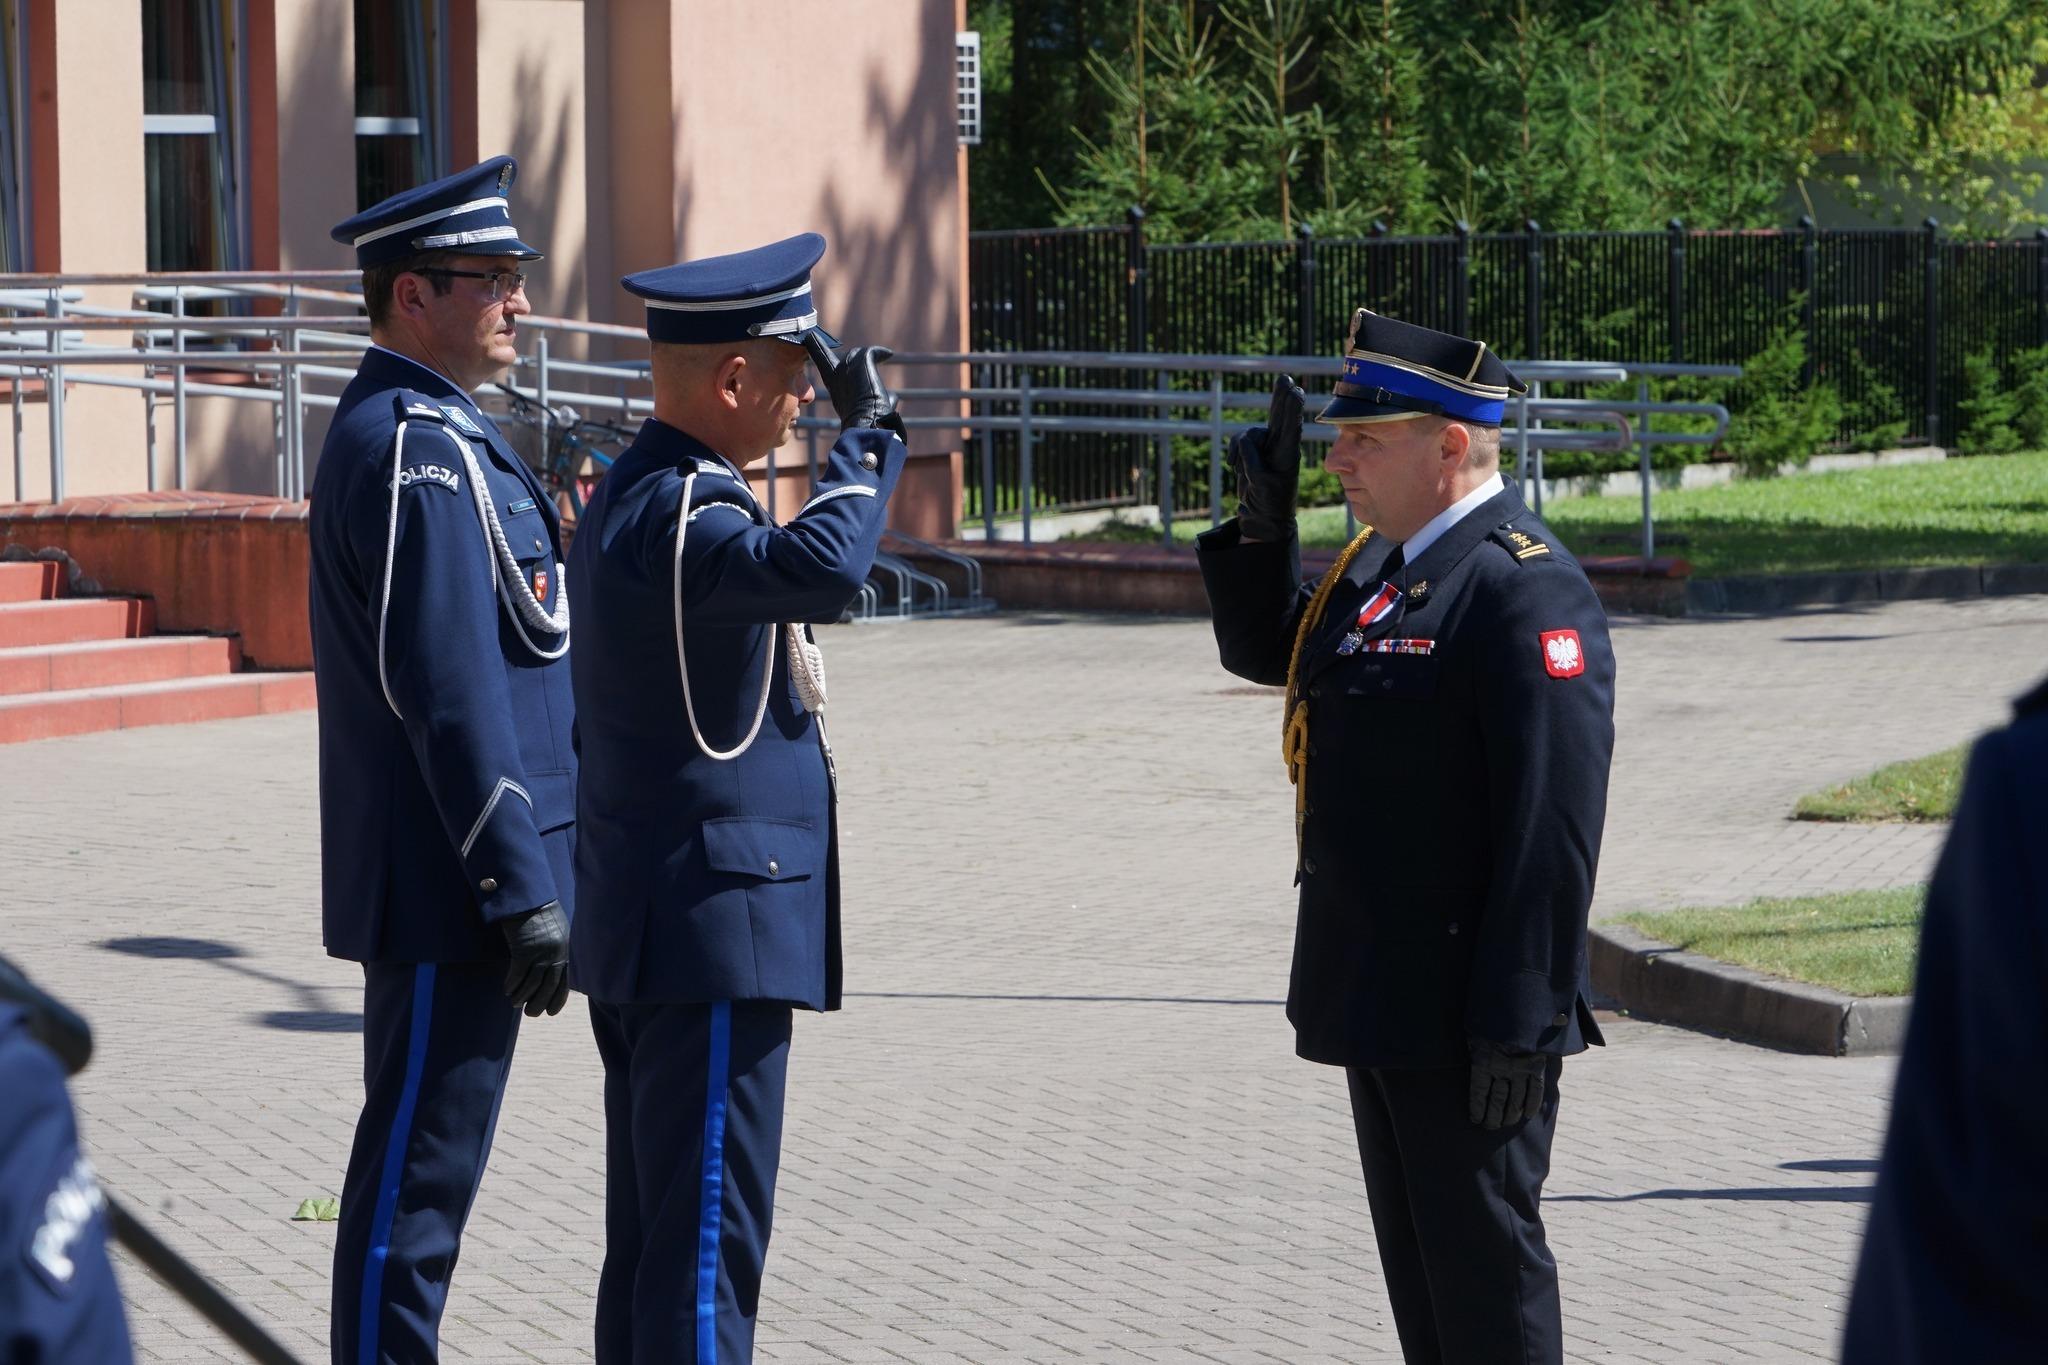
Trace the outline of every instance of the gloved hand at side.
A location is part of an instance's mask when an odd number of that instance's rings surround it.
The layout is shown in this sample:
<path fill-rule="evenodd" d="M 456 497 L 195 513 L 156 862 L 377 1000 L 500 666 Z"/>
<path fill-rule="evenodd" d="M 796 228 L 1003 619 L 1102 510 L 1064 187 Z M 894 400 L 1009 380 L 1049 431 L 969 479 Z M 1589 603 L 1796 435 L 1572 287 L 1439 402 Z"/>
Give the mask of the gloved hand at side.
<path fill-rule="evenodd" d="M 1490 1131 L 1518 1125 L 1539 1115 L 1545 1098 L 1548 1054 L 1519 1052 L 1487 1040 L 1469 1040 L 1469 1051 L 1472 1063 L 1469 1096 L 1469 1116 L 1472 1123 Z"/>
<path fill-rule="evenodd" d="M 512 1003 L 523 1008 L 528 1017 L 557 1014 L 564 1007 L 569 990 L 567 976 L 570 921 L 558 902 L 551 902 L 532 911 L 500 921 L 510 954 L 505 990 Z"/>

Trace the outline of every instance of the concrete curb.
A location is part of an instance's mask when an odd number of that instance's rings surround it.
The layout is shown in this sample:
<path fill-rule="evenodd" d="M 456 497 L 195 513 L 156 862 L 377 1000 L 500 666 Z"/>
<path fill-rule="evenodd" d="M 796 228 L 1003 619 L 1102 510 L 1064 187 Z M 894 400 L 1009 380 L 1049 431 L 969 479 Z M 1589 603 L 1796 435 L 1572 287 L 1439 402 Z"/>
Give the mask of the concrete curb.
<path fill-rule="evenodd" d="M 1588 931 L 1590 968 L 1594 988 L 1638 1016 L 1745 1039 L 1796 1052 L 1834 1056 L 1890 1054 L 1901 1048 L 1910 1011 L 1911 997 L 1858 999 L 1821 987 L 1792 982 L 1676 948 L 1621 924 L 1596 924 Z"/>
<path fill-rule="evenodd" d="M 1686 613 L 1768 613 L 1796 607 L 1913 599 L 1951 599 L 2048 592 L 2048 563 L 1969 566 L 1949 566 L 1687 580 L 1685 587 Z"/>

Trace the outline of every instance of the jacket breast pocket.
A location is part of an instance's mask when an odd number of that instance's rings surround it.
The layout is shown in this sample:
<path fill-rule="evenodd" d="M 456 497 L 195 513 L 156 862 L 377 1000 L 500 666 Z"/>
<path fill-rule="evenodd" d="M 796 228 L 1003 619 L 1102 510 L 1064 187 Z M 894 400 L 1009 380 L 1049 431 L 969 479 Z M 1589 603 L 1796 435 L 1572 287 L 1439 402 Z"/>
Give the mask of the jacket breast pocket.
<path fill-rule="evenodd" d="M 722 817 L 706 820 L 702 826 L 702 841 L 707 862 L 712 870 L 763 882 L 786 882 L 809 878 L 822 869 L 823 851 L 810 822 L 759 817 Z"/>
<path fill-rule="evenodd" d="M 511 555 L 523 564 L 541 560 L 549 555 L 548 529 L 544 518 L 533 499 L 524 496 L 514 501 L 512 507 L 524 505 L 518 513 L 503 508 L 498 515 Z"/>
<path fill-rule="evenodd" d="M 1343 680 L 1345 693 L 1353 697 L 1398 700 L 1429 700 L 1437 694 L 1442 661 L 1434 655 L 1390 654 L 1361 656 L 1352 663 Z"/>

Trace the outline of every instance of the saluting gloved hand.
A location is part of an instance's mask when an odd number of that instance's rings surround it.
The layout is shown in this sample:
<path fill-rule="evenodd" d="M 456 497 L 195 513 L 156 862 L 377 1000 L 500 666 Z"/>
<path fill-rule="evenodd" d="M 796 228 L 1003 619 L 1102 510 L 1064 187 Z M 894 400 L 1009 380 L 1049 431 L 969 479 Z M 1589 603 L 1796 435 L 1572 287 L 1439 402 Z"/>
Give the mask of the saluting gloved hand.
<path fill-rule="evenodd" d="M 1490 1041 L 1474 1039 L 1469 1041 L 1471 1064 L 1469 1099 L 1469 1120 L 1490 1131 L 1520 1124 L 1539 1115 L 1545 1097 L 1548 1054 L 1519 1052 Z"/>
<path fill-rule="evenodd" d="M 569 990 L 567 975 L 570 923 L 559 902 L 551 902 L 535 910 L 500 921 L 511 955 L 504 990 L 514 1005 L 522 1007 L 528 1017 L 557 1014 L 564 1007 Z"/>
<path fill-rule="evenodd" d="M 815 330 L 804 333 L 803 343 L 821 376 L 842 422 L 842 431 L 857 427 L 881 427 L 893 431 L 901 439 L 905 438 L 905 429 L 896 411 L 896 396 L 888 390 L 879 373 L 879 366 L 894 354 L 889 347 L 869 346 L 843 348 L 836 358 Z"/>
<path fill-rule="evenodd" d="M 1236 473 L 1239 498 L 1238 520 L 1243 537 L 1261 541 L 1285 541 L 1294 533 L 1300 465 L 1300 446 L 1304 393 L 1290 375 L 1276 377 L 1266 425 L 1250 427 L 1231 441 L 1229 452 Z"/>

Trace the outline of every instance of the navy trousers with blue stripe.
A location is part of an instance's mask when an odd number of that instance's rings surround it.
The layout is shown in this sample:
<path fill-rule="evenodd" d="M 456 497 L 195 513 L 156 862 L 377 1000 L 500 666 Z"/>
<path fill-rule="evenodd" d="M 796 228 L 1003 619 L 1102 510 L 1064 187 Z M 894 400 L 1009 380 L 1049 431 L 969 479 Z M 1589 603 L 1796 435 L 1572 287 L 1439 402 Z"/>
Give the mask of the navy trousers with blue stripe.
<path fill-rule="evenodd" d="M 333 1277 L 331 1336 L 333 1365 L 429 1365 L 437 1359 L 438 1329 L 463 1230 L 488 1158 L 521 1016 L 503 993 L 504 965 L 481 963 L 365 964 L 364 1042 L 366 1096 L 343 1187 Z"/>
<path fill-rule="evenodd" d="M 709 1004 L 610 1005 L 592 1001 L 589 1012 L 605 1069 L 607 1249 L 597 1299 L 595 1365 L 743 1365 L 751 1355 L 778 1168 L 792 1010 L 788 1005 L 746 1001 Z"/>

